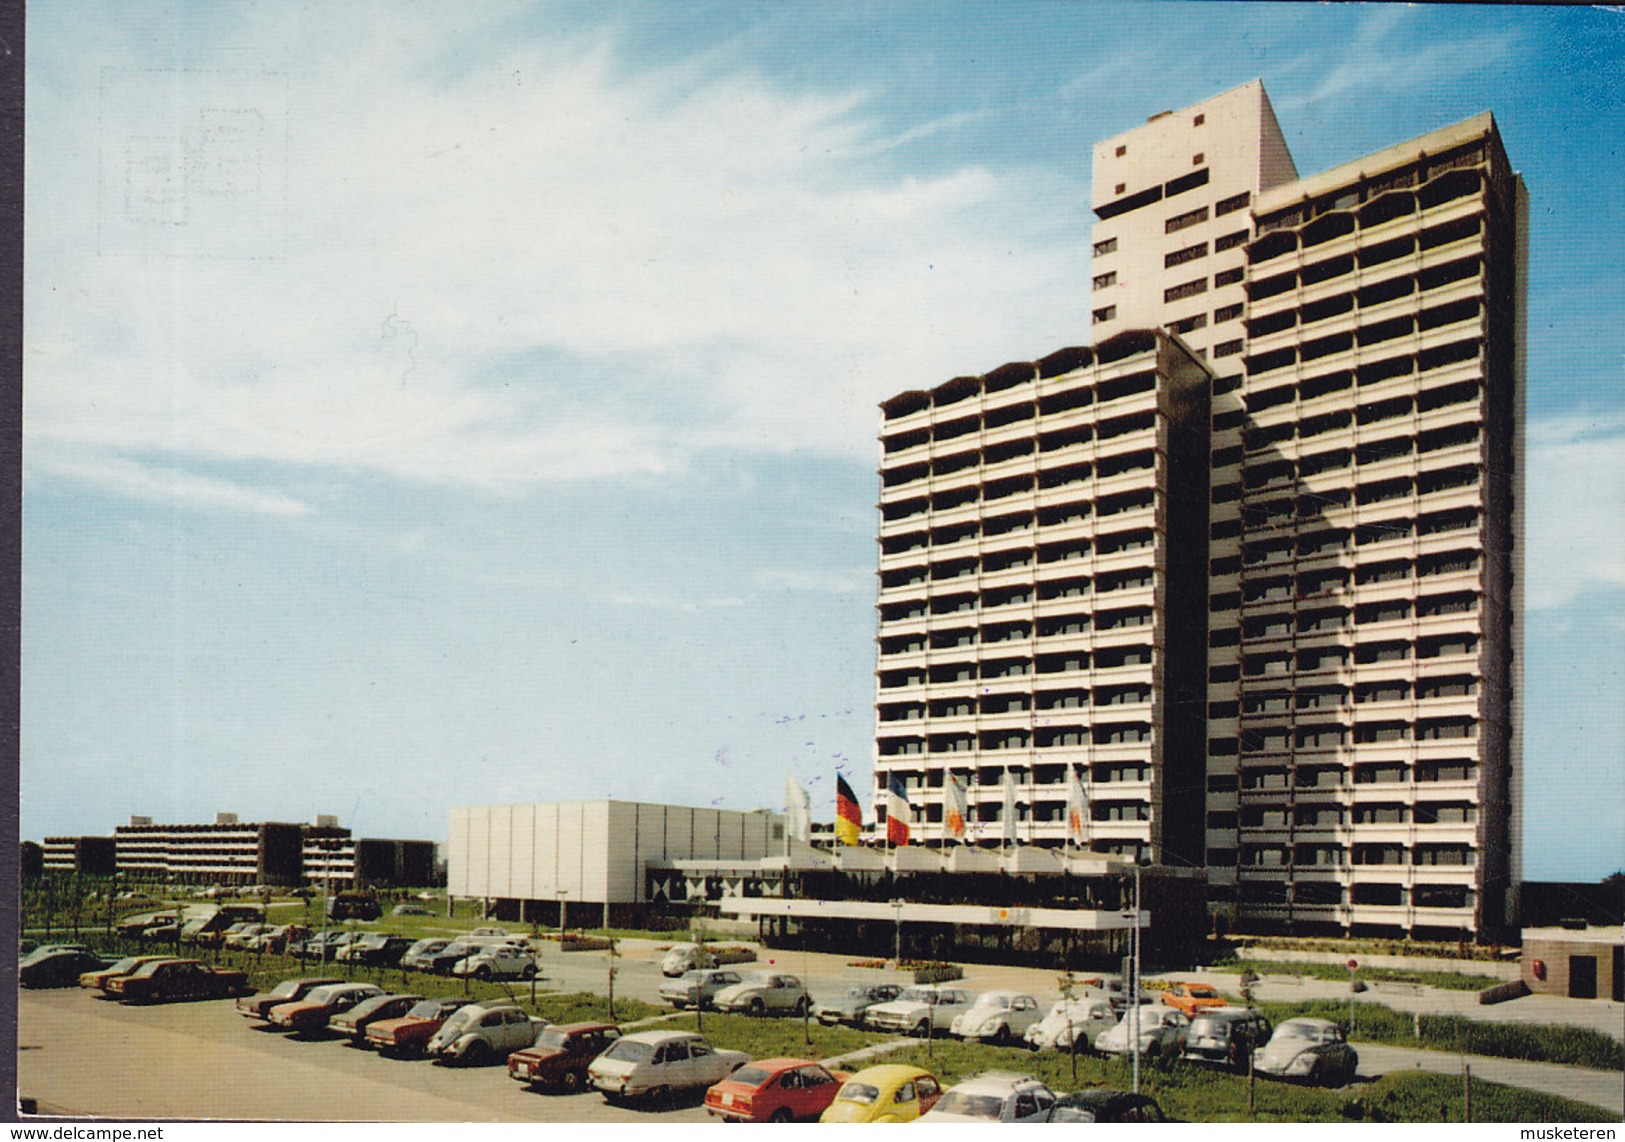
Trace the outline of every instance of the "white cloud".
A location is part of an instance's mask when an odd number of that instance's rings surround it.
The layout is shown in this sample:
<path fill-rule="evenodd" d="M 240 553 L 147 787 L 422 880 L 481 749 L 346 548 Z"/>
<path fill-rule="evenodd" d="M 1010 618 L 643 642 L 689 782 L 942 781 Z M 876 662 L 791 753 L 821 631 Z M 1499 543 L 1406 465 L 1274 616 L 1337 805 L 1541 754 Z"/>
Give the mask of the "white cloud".
<path fill-rule="evenodd" d="M 491 489 L 527 488 L 548 481 L 684 471 L 697 447 L 869 455 L 877 402 L 888 393 L 1082 339 L 1079 248 L 1051 240 L 1054 186 L 973 167 L 926 179 L 894 174 L 885 152 L 899 141 L 871 121 L 858 94 L 795 94 L 749 73 L 704 75 L 696 65 L 632 74 L 618 64 L 611 44 L 555 41 L 504 49 L 477 68 L 451 73 L 481 30 L 381 35 L 363 19 L 260 23 L 244 28 L 235 41 L 265 46 L 205 69 L 144 69 L 116 40 L 94 39 L 77 75 L 49 75 L 30 89 L 30 128 L 51 147 L 30 150 L 26 429 L 31 440 L 103 456 L 162 455 L 178 469 L 199 461 L 268 461 Z"/>
<path fill-rule="evenodd" d="M 1556 608 L 1570 602 L 1587 589 L 1625 587 L 1625 414 L 1616 410 L 1600 416 L 1571 415 L 1530 421 L 1528 432 L 1527 512 L 1525 518 L 1526 603 L 1532 609 Z"/>
<path fill-rule="evenodd" d="M 35 473 L 87 483 L 134 498 L 151 501 L 183 504 L 199 508 L 253 514 L 292 517 L 307 516 L 312 510 L 309 504 L 281 493 L 181 471 L 160 465 L 150 465 L 109 455 L 64 453 L 31 460 Z"/>

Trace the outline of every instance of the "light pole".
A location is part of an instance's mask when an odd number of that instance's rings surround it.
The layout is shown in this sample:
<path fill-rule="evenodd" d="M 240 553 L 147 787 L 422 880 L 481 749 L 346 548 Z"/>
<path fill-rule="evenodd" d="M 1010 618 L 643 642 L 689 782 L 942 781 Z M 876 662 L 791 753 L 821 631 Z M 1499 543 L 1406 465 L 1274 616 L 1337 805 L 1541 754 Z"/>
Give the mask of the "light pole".
<path fill-rule="evenodd" d="M 560 916 L 559 925 L 561 950 L 563 946 L 567 916 L 567 889 L 562 888 L 555 890 L 560 902 Z"/>
<path fill-rule="evenodd" d="M 891 900 L 891 905 L 894 910 L 894 961 L 900 971 L 902 964 L 901 947 L 901 916 L 905 901 L 899 898 Z"/>
<path fill-rule="evenodd" d="M 1141 1034 L 1142 1025 L 1140 1003 L 1142 909 L 1141 904 L 1141 880 L 1142 868 L 1149 862 L 1147 857 L 1136 855 L 1134 867 L 1134 922 L 1131 965 L 1131 976 L 1128 999 L 1132 1016 L 1131 1029 L 1132 1053 L 1132 1092 L 1137 1095 L 1140 1087 Z"/>

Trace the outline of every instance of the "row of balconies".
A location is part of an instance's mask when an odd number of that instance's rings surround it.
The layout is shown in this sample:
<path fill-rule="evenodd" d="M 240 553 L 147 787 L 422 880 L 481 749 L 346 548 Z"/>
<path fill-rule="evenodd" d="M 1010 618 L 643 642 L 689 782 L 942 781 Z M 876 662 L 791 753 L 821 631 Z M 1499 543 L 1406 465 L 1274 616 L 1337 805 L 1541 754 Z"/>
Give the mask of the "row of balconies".
<path fill-rule="evenodd" d="M 930 478 L 934 487 L 948 489 L 986 482 L 1034 471 L 1042 473 L 1074 465 L 1100 464 L 1143 450 L 1153 459 L 1159 440 L 1158 425 L 1152 424 L 1109 438 L 1074 442 L 1050 449 L 1040 449 L 1030 434 L 1013 442 L 1024 446 L 1006 457 L 992 447 L 944 453 L 909 463 L 905 457 L 889 457 L 879 472 L 884 490 L 894 491 Z M 1154 464 L 1149 462 L 1138 467 L 1150 470 Z"/>
<path fill-rule="evenodd" d="M 958 454 L 970 450 L 997 446 L 1051 432 L 1064 432 L 1073 428 L 1092 428 L 1101 422 L 1157 410 L 1158 396 L 1154 389 L 1107 402 L 1046 413 L 1039 410 L 1036 402 L 1028 401 L 1033 411 L 1028 415 L 991 427 L 986 424 L 988 414 L 1000 412 L 1008 415 L 1021 401 L 990 408 L 979 420 L 979 427 L 945 436 L 937 434 L 944 422 L 909 432 L 888 432 L 882 438 L 885 467 Z"/>
<path fill-rule="evenodd" d="M 1086 380 L 1079 370 L 1071 370 L 1049 377 L 1023 380 L 990 393 L 979 384 L 973 389 L 967 386 L 956 398 L 944 404 L 929 404 L 911 412 L 886 418 L 882 440 L 974 415 L 978 417 L 997 416 L 1022 404 L 1054 402 L 1069 403 L 1068 411 L 1087 408 L 1097 410 L 1096 416 L 1113 415 L 1139 407 L 1154 390 L 1140 389 L 1137 379 L 1147 373 L 1148 358 L 1138 355 L 1121 363 L 1095 367 Z M 1115 389 L 1124 389 L 1122 395 L 1112 395 Z"/>
<path fill-rule="evenodd" d="M 1248 389 L 1246 421 L 1233 426 L 1237 433 L 1249 426 L 1267 427 L 1284 422 L 1296 422 L 1405 396 L 1431 399 L 1435 393 L 1469 383 L 1484 384 L 1483 362 L 1475 355 L 1445 362 L 1418 373 L 1415 354 L 1404 353 L 1364 363 L 1361 373 L 1350 369 L 1321 372 L 1297 380 L 1290 376 L 1275 377 L 1267 382 L 1256 382 Z M 1215 432 L 1215 447 L 1219 446 L 1219 433 Z"/>
<path fill-rule="evenodd" d="M 1264 356 L 1338 331 L 1357 330 L 1366 335 L 1355 339 L 1362 344 L 1387 344 L 1397 339 L 1372 340 L 1389 323 L 1414 317 L 1416 325 L 1454 327 L 1459 321 L 1475 319 L 1451 316 L 1451 309 L 1478 300 L 1481 313 L 1485 284 L 1482 274 L 1482 257 L 1469 255 L 1439 269 L 1445 272 L 1465 272 L 1463 276 L 1419 293 L 1414 291 L 1369 305 L 1355 303 L 1363 295 L 1387 290 L 1408 282 L 1414 287 L 1420 275 L 1414 272 L 1378 276 L 1372 281 L 1363 274 L 1357 290 L 1344 281 L 1340 290 L 1312 303 L 1275 305 L 1275 300 L 1254 304 L 1250 325 L 1268 330 L 1251 335 L 1247 347 L 1248 357 Z M 1350 308 L 1321 317 L 1315 315 L 1345 305 Z M 1277 329 L 1289 316 L 1293 323 Z"/>

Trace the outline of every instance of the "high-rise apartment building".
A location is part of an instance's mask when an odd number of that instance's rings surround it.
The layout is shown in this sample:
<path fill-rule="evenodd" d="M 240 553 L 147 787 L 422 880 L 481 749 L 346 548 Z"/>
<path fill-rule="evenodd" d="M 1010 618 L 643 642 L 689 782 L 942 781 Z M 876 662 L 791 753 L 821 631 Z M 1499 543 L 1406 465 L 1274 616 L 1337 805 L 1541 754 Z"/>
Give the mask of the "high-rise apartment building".
<path fill-rule="evenodd" d="M 1158 597 L 1145 621 L 1159 662 L 1205 657 L 1205 736 L 1191 754 L 1166 748 L 1181 732 L 1168 713 L 1185 708 L 1163 681 L 1145 697 L 1148 772 L 1139 840 L 1156 860 L 1207 866 L 1211 907 L 1248 929 L 1434 936 L 1495 933 L 1509 922 L 1521 873 L 1519 684 L 1524 192 L 1487 113 L 1304 180 L 1299 178 L 1262 86 L 1255 82 L 1104 141 L 1095 148 L 1091 329 L 1098 354 L 1133 330 L 1166 329 L 1205 366 L 1210 385 L 1203 623 L 1177 622 Z M 1096 744 L 1116 715 L 1092 680 L 1062 678 L 1006 712 L 982 669 L 995 658 L 987 630 L 1003 597 L 989 582 L 989 541 L 1019 529 L 994 492 L 1021 470 L 1041 474 L 1049 425 L 1039 418 L 1007 420 L 990 404 L 1021 366 L 887 401 L 883 434 L 877 777 L 919 786 L 928 839 L 943 765 L 998 778 L 1010 767 L 1036 779 L 1019 787 L 1018 813 L 1052 824 L 1054 792 L 1035 778 L 1071 764 L 1040 720 L 1071 682 L 1075 740 Z M 1093 756 L 1075 760 L 1092 822 L 1118 800 Z M 943 693 L 942 651 L 976 659 L 974 696 Z M 1187 511 L 1184 488 L 1164 481 L 1151 489 L 1159 523 Z M 955 591 L 961 602 L 946 610 L 950 545 L 975 541 Z M 1027 652 L 1035 683 L 1053 635 L 1035 611 Z M 1097 500 L 1076 536 L 1094 555 L 1108 524 Z M 1193 823 L 1158 794 L 1188 786 L 1204 807 Z M 1049 543 L 1042 503 L 1030 507 L 1036 558 Z M 1100 829 L 1083 840 L 1094 851 L 1123 852 L 1122 838 Z M 1070 839 L 1058 822 L 1023 838 L 1043 845 Z M 1098 608 L 1107 604 L 1097 572 L 1077 583 Z M 955 439 L 999 431 L 966 461 Z M 1182 556 L 1183 534 L 1157 531 L 1167 557 Z M 1050 376 L 1038 362 L 1038 410 Z"/>
<path fill-rule="evenodd" d="M 915 815 L 910 831 L 927 842 L 947 837 L 951 780 L 963 791 L 971 838 L 1081 847 L 1096 853 L 1133 857 L 1164 852 L 1201 862 L 1209 374 L 1189 350 L 1165 334 L 1128 330 L 1109 340 L 895 397 L 884 405 L 880 556 L 877 788 L 884 793 L 895 777 Z"/>

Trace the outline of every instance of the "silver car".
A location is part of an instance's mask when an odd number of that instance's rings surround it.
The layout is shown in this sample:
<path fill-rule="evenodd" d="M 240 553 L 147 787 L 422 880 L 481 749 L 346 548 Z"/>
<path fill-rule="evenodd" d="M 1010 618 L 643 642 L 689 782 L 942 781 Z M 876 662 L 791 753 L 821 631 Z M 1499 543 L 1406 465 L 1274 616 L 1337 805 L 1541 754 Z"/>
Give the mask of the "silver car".
<path fill-rule="evenodd" d="M 694 1007 L 704 1008 L 713 1007 L 716 996 L 722 991 L 741 983 L 741 977 L 737 972 L 724 969 L 697 969 L 686 972 L 678 979 L 661 982 L 659 996 L 678 1010 Z"/>

